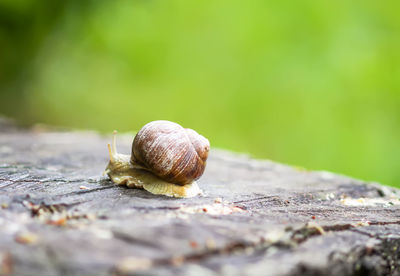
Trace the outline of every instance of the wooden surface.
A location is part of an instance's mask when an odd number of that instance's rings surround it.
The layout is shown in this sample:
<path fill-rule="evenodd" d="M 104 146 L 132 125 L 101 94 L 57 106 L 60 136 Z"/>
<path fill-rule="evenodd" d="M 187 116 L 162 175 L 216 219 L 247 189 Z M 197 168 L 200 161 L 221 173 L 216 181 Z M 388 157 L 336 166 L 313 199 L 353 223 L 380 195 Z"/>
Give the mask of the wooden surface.
<path fill-rule="evenodd" d="M 102 174 L 108 160 L 106 145 L 111 137 L 103 137 L 93 132 L 61 132 L 37 127 L 31 130 L 19 130 L 9 121 L 0 119 L 0 275 L 256 275 L 400 275 L 400 190 L 371 183 L 367 183 L 327 172 L 311 172 L 268 161 L 262 161 L 219 150 L 212 150 L 205 174 L 198 183 L 205 192 L 204 196 L 191 199 L 176 199 L 152 195 L 145 191 L 115 186 Z M 126 135 L 118 138 L 120 153 L 129 153 L 132 136 Z"/>

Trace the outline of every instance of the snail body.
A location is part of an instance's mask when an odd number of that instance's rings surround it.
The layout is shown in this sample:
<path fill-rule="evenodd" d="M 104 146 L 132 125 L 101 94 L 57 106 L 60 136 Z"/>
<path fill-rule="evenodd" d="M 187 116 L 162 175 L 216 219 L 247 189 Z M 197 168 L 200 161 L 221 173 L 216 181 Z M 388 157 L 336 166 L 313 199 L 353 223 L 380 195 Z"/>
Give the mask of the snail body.
<path fill-rule="evenodd" d="M 175 197 L 192 197 L 202 193 L 195 180 L 199 179 L 204 172 L 210 146 L 209 141 L 195 131 L 190 129 L 186 129 L 175 123 L 167 121 L 154 121 L 147 124 L 138 132 L 133 141 L 131 156 L 118 153 L 116 147 L 116 139 L 114 134 L 112 146 L 108 145 L 109 148 L 110 160 L 105 171 L 114 183 L 128 186 L 129 187 L 142 188 L 152 193 Z"/>

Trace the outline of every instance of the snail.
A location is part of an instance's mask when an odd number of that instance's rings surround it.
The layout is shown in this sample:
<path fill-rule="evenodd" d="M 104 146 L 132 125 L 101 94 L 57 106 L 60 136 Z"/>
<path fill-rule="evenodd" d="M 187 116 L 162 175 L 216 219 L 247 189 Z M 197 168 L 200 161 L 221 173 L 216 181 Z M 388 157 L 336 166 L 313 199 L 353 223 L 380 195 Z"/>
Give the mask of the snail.
<path fill-rule="evenodd" d="M 108 148 L 110 160 L 106 168 L 105 172 L 115 184 L 126 185 L 132 188 L 142 188 L 154 194 L 159 194 L 174 197 L 193 197 L 202 193 L 196 182 L 202 175 L 206 166 L 206 162 L 210 148 L 210 143 L 206 138 L 191 129 L 184 128 L 178 124 L 170 121 L 159 120 L 151 122 L 142 127 L 135 137 L 132 144 L 132 151 L 130 156 L 118 153 L 116 146 L 116 133 L 114 130 L 112 145 L 108 144 Z"/>

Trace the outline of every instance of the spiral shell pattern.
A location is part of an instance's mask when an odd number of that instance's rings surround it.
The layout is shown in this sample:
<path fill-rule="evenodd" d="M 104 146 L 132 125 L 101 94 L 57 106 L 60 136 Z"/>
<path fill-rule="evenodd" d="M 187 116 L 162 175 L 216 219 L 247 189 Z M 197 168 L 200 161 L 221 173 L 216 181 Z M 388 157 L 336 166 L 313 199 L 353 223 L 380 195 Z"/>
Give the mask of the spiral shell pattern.
<path fill-rule="evenodd" d="M 173 122 L 160 120 L 151 122 L 145 125 L 137 134 L 134 139 L 132 147 L 131 162 L 140 164 L 162 179 L 166 181 L 180 185 L 188 184 L 201 177 L 205 169 L 207 159 L 210 146 L 209 140 L 202 136 L 192 129 L 186 129 Z"/>

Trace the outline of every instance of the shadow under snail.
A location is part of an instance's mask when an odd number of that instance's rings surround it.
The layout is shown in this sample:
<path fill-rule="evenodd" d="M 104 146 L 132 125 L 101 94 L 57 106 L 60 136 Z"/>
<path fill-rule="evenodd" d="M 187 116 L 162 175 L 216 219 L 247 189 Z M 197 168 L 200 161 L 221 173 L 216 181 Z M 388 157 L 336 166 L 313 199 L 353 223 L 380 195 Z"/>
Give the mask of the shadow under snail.
<path fill-rule="evenodd" d="M 151 122 L 147 124 L 138 132 L 133 141 L 131 155 L 119 154 L 116 147 L 116 131 L 113 136 L 112 145 L 108 144 L 110 160 L 105 171 L 114 183 L 127 186 L 133 188 L 142 188 L 154 194 L 158 194 L 173 197 L 193 197 L 202 193 L 196 182 L 202 175 L 205 169 L 210 145 L 209 141 L 192 129 L 186 129 L 176 123 L 161 120 Z"/>

